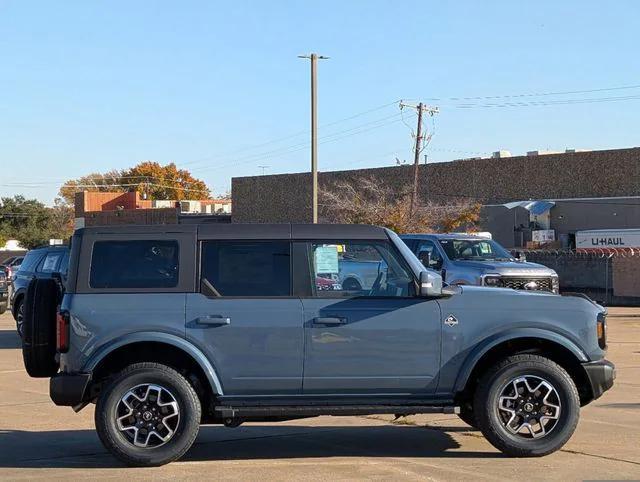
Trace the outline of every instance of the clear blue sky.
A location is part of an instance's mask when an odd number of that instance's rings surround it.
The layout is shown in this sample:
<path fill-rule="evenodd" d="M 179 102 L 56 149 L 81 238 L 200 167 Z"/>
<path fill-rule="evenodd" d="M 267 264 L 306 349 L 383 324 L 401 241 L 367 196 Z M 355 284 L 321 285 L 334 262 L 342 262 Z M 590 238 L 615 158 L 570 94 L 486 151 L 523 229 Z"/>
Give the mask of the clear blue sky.
<path fill-rule="evenodd" d="M 203 178 L 218 194 L 230 188 L 230 177 L 261 174 L 263 164 L 269 174 L 308 170 L 307 130 L 309 123 L 309 65 L 296 55 L 313 51 L 332 57 L 319 65 L 319 123 L 324 125 L 402 99 L 425 100 L 441 107 L 428 153 L 430 161 L 449 160 L 507 148 L 515 154 L 534 149 L 609 148 L 640 146 L 640 88 L 548 96 L 456 101 L 452 97 L 500 96 L 640 85 L 640 1 L 494 1 L 252 1 L 0 1 L 0 196 L 22 193 L 50 204 L 63 180 L 98 171 L 128 167 L 142 160 L 173 161 Z M 392 165 L 395 157 L 411 159 L 411 132 L 397 116 L 397 105 L 388 106 L 321 129 L 320 170 Z M 580 103 L 585 99 L 599 99 L 632 96 L 627 100 Z M 300 135 L 277 142 L 265 143 L 303 131 Z M 505 102 L 528 102 L 527 106 L 506 106 Z"/>

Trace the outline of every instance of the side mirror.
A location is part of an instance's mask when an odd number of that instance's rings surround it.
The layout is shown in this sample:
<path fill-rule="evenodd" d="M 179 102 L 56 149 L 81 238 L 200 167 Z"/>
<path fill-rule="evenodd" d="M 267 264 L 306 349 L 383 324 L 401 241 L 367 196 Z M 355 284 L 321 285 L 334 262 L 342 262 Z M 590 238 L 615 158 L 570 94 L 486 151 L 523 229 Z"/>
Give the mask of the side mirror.
<path fill-rule="evenodd" d="M 521 251 L 517 251 L 516 253 L 516 257 L 519 262 L 526 262 L 526 257 L 525 253 Z"/>
<path fill-rule="evenodd" d="M 442 277 L 436 272 L 429 270 L 424 271 L 420 272 L 420 284 L 419 293 L 421 297 L 430 297 L 428 298 L 438 297 L 442 296 L 442 292 L 443 282 Z"/>

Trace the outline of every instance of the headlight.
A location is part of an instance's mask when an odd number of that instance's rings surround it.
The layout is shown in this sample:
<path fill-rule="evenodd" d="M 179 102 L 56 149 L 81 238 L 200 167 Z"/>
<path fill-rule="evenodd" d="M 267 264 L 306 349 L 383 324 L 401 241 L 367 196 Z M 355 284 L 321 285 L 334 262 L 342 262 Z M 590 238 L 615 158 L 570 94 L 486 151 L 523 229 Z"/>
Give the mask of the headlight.
<path fill-rule="evenodd" d="M 552 285 L 552 292 L 557 294 L 558 292 L 559 294 L 559 279 L 558 275 L 554 275 L 551 279 Z"/>
<path fill-rule="evenodd" d="M 606 312 L 600 312 L 597 317 L 597 334 L 599 347 L 603 350 L 607 348 L 606 337 Z"/>
<path fill-rule="evenodd" d="M 500 286 L 500 281 L 501 279 L 499 275 L 489 275 L 483 277 L 483 285 L 492 287 L 496 287 Z"/>

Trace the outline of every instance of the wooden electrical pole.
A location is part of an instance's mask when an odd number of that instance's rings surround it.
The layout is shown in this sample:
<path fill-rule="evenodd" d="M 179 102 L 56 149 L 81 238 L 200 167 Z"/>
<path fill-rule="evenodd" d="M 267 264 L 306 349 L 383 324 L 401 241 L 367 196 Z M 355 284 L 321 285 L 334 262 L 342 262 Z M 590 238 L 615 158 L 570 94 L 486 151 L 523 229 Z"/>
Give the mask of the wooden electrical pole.
<path fill-rule="evenodd" d="M 413 185 L 411 197 L 410 213 L 413 215 L 418 207 L 419 175 L 420 154 L 422 150 L 422 142 L 425 137 L 422 132 L 422 127 L 423 113 L 425 112 L 432 116 L 440 111 L 435 107 L 431 107 L 426 105 L 421 102 L 417 105 L 411 105 L 401 102 L 400 105 L 401 109 L 405 107 L 416 109 L 417 113 L 417 125 L 414 152 L 414 166 Z"/>
<path fill-rule="evenodd" d="M 421 150 L 422 136 L 422 126 L 423 104 L 419 103 L 417 107 L 418 115 L 416 136 L 414 152 L 414 176 L 410 211 L 411 215 L 415 214 L 417 205 L 418 195 L 419 173 L 419 158 Z"/>

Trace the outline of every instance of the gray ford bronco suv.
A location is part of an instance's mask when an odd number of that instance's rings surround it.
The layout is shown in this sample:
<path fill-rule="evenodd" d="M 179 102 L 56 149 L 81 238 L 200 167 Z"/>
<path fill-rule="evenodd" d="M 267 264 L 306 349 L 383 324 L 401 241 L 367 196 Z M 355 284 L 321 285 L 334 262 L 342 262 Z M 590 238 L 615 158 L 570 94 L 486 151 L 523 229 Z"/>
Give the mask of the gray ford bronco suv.
<path fill-rule="evenodd" d="M 246 421 L 275 421 L 323 415 L 454 413 L 482 432 L 495 447 L 510 456 L 541 456 L 557 450 L 570 438 L 578 422 L 580 407 L 599 397 L 614 384 L 615 369 L 605 358 L 606 326 L 604 309 L 584 297 L 471 286 L 443 286 L 439 272 L 427 270 L 395 233 L 383 228 L 360 225 L 200 225 L 97 227 L 77 230 L 72 238 L 70 264 L 64 292 L 55 279 L 35 279 L 26 293 L 23 357 L 31 376 L 50 377 L 50 394 L 54 403 L 80 409 L 95 402 L 95 424 L 101 441 L 114 456 L 133 466 L 161 465 L 181 457 L 193 443 L 201 424 L 223 424 L 232 428 Z M 332 283 L 345 260 L 379 265 L 379 273 L 367 288 Z"/>

